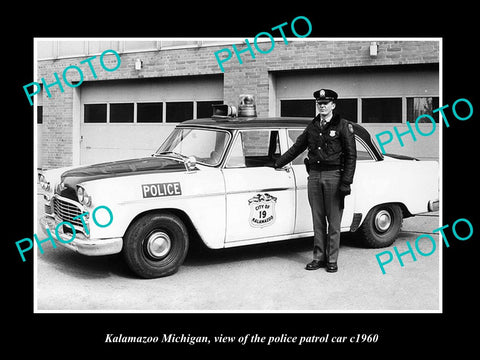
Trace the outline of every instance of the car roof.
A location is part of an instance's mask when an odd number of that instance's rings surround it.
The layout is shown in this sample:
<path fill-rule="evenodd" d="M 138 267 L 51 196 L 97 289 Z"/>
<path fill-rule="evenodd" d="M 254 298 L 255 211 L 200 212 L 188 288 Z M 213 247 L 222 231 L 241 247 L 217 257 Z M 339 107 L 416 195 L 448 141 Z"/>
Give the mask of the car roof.
<path fill-rule="evenodd" d="M 229 117 L 217 117 L 213 118 L 205 118 L 189 120 L 183 122 L 178 126 L 206 126 L 227 129 L 263 128 L 271 128 L 306 127 L 312 120 L 312 118 L 302 117 L 237 117 L 233 118 Z"/>

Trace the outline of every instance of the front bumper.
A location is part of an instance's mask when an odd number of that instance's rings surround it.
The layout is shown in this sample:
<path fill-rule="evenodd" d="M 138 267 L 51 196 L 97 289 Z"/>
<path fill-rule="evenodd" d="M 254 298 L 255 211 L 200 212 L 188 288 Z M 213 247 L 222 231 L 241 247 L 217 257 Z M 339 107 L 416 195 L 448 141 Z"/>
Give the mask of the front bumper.
<path fill-rule="evenodd" d="M 115 254 L 121 252 L 123 245 L 123 238 L 92 239 L 88 238 L 83 234 L 78 231 L 73 241 L 66 243 L 59 241 L 57 243 L 74 251 L 89 256 L 98 256 Z M 49 236 L 45 230 L 48 228 L 51 234 L 55 237 L 56 222 L 52 216 L 45 216 L 39 219 L 40 227 L 45 237 Z M 69 241 L 72 236 L 64 233 L 62 227 L 58 227 L 58 234 L 63 241 Z"/>

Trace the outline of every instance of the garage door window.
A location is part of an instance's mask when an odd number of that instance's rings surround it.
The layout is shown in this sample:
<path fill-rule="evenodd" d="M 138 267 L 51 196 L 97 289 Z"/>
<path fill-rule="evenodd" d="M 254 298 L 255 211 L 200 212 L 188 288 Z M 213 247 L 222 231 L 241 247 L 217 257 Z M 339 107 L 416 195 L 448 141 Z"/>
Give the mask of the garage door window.
<path fill-rule="evenodd" d="M 336 107 L 334 111 L 335 112 L 339 114 L 344 118 L 348 120 L 356 123 L 358 120 L 357 110 L 358 106 L 357 99 L 338 99 L 336 102 Z"/>
<path fill-rule="evenodd" d="M 193 119 L 193 102 L 166 102 L 166 123 L 178 122 L 182 122 L 189 119 Z"/>
<path fill-rule="evenodd" d="M 300 100 L 280 100 L 280 113 L 282 117 L 309 117 L 313 118 L 316 114 L 315 101 L 312 99 L 304 99 Z M 337 99 L 335 112 L 341 114 L 341 116 L 353 122 L 358 122 L 357 109 L 357 99 Z"/>
<path fill-rule="evenodd" d="M 281 109 L 280 109 L 282 117 L 309 117 L 313 118 L 315 115 L 315 102 L 312 98 L 311 100 L 281 100 L 280 105 Z"/>
<path fill-rule="evenodd" d="M 415 122 L 418 116 L 424 114 L 428 114 L 434 118 L 437 124 L 439 120 L 439 112 L 433 113 L 433 110 L 439 108 L 439 97 L 407 97 L 407 122 Z M 428 123 L 431 121 L 426 118 L 422 118 L 418 121 L 421 123 Z"/>
<path fill-rule="evenodd" d="M 208 100 L 206 101 L 160 102 L 114 103 L 92 104 L 84 104 L 84 123 L 178 123 L 195 118 L 208 118 L 212 116 L 212 104 L 222 104 L 223 100 Z"/>
<path fill-rule="evenodd" d="M 212 109 L 212 105 L 215 104 L 223 104 L 223 101 L 197 101 L 197 117 L 198 119 L 203 118 L 207 118 L 211 117 L 213 112 Z"/>
<path fill-rule="evenodd" d="M 110 123 L 133 123 L 134 111 L 134 103 L 111 103 L 110 106 Z"/>
<path fill-rule="evenodd" d="M 84 107 L 84 122 L 87 123 L 106 123 L 107 121 L 107 104 L 85 104 Z"/>
<path fill-rule="evenodd" d="M 363 98 L 362 101 L 362 123 L 402 123 L 402 98 Z"/>
<path fill-rule="evenodd" d="M 159 102 L 153 103 L 137 103 L 137 123 L 161 123 L 163 120 L 163 103 Z"/>
<path fill-rule="evenodd" d="M 43 124 L 43 106 L 37 106 L 37 124 Z"/>

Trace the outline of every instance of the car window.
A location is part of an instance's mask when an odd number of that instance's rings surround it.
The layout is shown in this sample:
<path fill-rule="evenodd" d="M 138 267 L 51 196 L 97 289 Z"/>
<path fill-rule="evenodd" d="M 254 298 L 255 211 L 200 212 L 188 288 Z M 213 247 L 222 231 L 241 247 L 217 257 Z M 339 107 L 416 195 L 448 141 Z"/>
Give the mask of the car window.
<path fill-rule="evenodd" d="M 360 142 L 356 136 L 356 144 L 357 160 L 374 160 L 371 154 L 367 150 L 364 143 Z M 292 129 L 288 130 L 289 146 L 293 145 L 296 140 L 300 134 L 304 131 L 300 129 Z M 307 149 L 304 152 L 292 161 L 292 164 L 295 165 L 303 164 L 303 159 L 307 157 Z"/>
<path fill-rule="evenodd" d="M 357 161 L 362 160 L 374 160 L 374 159 L 370 153 L 371 152 L 368 152 L 364 144 L 357 139 L 359 138 L 356 138 L 356 147 L 357 157 Z"/>
<path fill-rule="evenodd" d="M 291 129 L 289 130 L 288 131 L 288 135 L 289 147 L 293 145 L 297 139 L 299 135 L 303 133 L 304 129 Z M 304 151 L 304 152 L 297 157 L 292 161 L 292 165 L 302 165 L 304 164 L 304 160 L 307 156 L 307 150 Z"/>
<path fill-rule="evenodd" d="M 172 152 L 180 154 L 184 156 L 194 156 L 198 162 L 207 165 L 211 165 L 215 166 L 219 164 L 228 143 L 230 136 L 227 132 L 223 131 L 203 129 L 175 128 L 156 153 L 159 154 L 166 152 Z"/>
<path fill-rule="evenodd" d="M 273 163 L 274 160 L 280 156 L 280 148 L 278 131 L 274 130 L 241 130 L 237 136 L 231 150 L 229 158 L 226 165 L 228 167 L 260 167 L 265 166 L 269 163 Z"/>

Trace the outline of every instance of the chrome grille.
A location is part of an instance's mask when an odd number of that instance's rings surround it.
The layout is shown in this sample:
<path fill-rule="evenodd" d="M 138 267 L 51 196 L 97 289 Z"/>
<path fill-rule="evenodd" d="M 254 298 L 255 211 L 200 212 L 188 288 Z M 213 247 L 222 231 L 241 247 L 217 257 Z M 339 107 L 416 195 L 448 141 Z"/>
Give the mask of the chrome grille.
<path fill-rule="evenodd" d="M 52 198 L 53 205 L 53 209 L 54 213 L 57 217 L 63 221 L 67 221 L 78 227 L 83 228 L 82 220 L 79 218 L 74 220 L 73 218 L 77 217 L 83 213 L 81 208 L 73 203 L 69 202 L 57 197 Z"/>
<path fill-rule="evenodd" d="M 44 210 L 46 214 L 52 214 L 52 210 L 51 205 L 50 203 L 44 205 Z"/>

